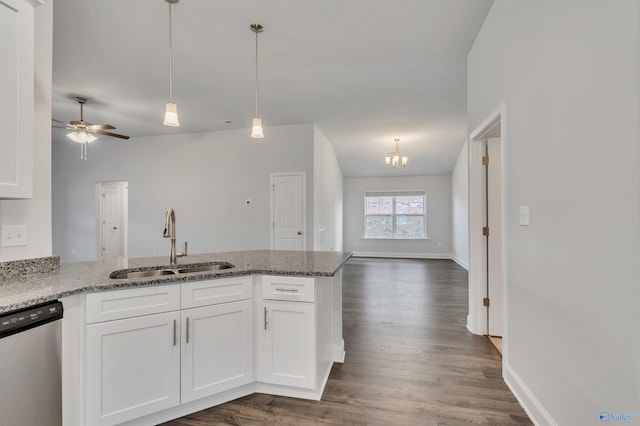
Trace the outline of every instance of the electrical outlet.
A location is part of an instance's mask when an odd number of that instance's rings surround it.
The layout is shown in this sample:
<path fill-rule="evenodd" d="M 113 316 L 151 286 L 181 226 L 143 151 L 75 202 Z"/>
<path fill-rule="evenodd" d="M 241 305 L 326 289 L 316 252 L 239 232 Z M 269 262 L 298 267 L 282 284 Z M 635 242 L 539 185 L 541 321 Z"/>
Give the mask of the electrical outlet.
<path fill-rule="evenodd" d="M 0 228 L 0 247 L 27 246 L 27 225 L 2 225 Z"/>

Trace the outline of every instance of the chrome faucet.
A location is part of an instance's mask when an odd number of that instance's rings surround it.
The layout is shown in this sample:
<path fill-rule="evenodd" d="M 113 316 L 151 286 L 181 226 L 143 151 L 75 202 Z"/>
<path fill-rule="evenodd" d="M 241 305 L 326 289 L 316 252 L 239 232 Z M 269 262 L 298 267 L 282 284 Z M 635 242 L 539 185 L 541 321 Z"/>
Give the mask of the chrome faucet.
<path fill-rule="evenodd" d="M 164 238 L 171 238 L 170 265 L 177 265 L 177 257 L 187 257 L 187 242 L 184 243 L 184 252 L 176 252 L 175 221 L 175 213 L 173 209 L 169 208 L 166 213 L 166 220 L 163 235 Z"/>

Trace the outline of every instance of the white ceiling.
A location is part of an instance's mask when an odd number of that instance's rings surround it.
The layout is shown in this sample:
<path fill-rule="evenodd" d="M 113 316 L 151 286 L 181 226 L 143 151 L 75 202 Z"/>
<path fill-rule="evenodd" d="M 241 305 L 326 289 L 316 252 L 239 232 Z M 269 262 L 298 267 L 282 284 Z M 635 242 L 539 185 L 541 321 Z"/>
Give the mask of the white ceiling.
<path fill-rule="evenodd" d="M 248 26 L 256 21 L 266 28 L 259 36 L 260 76 L 260 113 L 265 129 L 264 144 L 269 142 L 269 126 L 314 122 L 333 145 L 346 177 L 450 174 L 466 136 L 466 56 L 493 0 L 181 0 L 173 8 L 174 76 L 174 100 L 178 106 L 181 128 L 168 128 L 161 123 L 168 92 L 168 3 L 164 0 L 54 0 L 53 117 L 62 121 L 77 120 L 80 112 L 74 98 L 79 95 L 88 97 L 84 118 L 94 123 L 109 123 L 117 127 L 116 132 L 136 136 L 197 132 L 249 127 L 254 113 L 254 75 L 255 36 Z M 400 138 L 400 151 L 410 159 L 406 169 L 392 170 L 383 167 L 383 154 L 393 150 L 395 137 Z M 54 129 L 54 140 L 64 139 L 64 130 Z M 135 139 L 125 142 L 105 137 L 114 143 L 135 143 Z"/>

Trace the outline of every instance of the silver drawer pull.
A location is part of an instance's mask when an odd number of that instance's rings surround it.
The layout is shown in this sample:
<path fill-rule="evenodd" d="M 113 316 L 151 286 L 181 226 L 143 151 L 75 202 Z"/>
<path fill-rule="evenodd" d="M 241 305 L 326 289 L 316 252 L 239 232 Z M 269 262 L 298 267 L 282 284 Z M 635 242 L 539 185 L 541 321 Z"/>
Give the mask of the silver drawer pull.
<path fill-rule="evenodd" d="M 267 315 L 268 311 L 266 307 L 264 307 L 264 329 L 267 330 L 268 321 L 267 320 Z"/>
<path fill-rule="evenodd" d="M 294 288 L 289 289 L 287 288 L 275 288 L 276 291 L 282 292 L 286 292 L 295 293 L 299 291 L 298 289 Z"/>
<path fill-rule="evenodd" d="M 173 323 L 173 346 L 176 346 L 177 344 L 177 322 L 174 318 Z"/>

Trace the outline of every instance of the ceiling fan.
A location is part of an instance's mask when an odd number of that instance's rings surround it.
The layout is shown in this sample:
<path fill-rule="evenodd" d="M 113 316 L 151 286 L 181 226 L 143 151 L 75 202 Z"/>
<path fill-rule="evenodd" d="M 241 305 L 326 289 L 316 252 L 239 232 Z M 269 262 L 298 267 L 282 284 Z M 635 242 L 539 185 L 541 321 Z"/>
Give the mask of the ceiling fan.
<path fill-rule="evenodd" d="M 86 156 L 87 144 L 92 142 L 98 139 L 92 134 L 96 134 L 124 139 L 129 139 L 129 136 L 128 136 L 106 131 L 109 130 L 115 129 L 115 127 L 109 124 L 93 124 L 84 120 L 83 113 L 83 107 L 87 100 L 86 98 L 76 97 L 76 101 L 80 104 L 80 120 L 67 123 L 54 119 L 51 120 L 65 126 L 53 126 L 59 128 L 63 128 L 74 131 L 66 135 L 66 136 L 73 141 L 81 144 L 81 158 L 86 160 Z"/>

